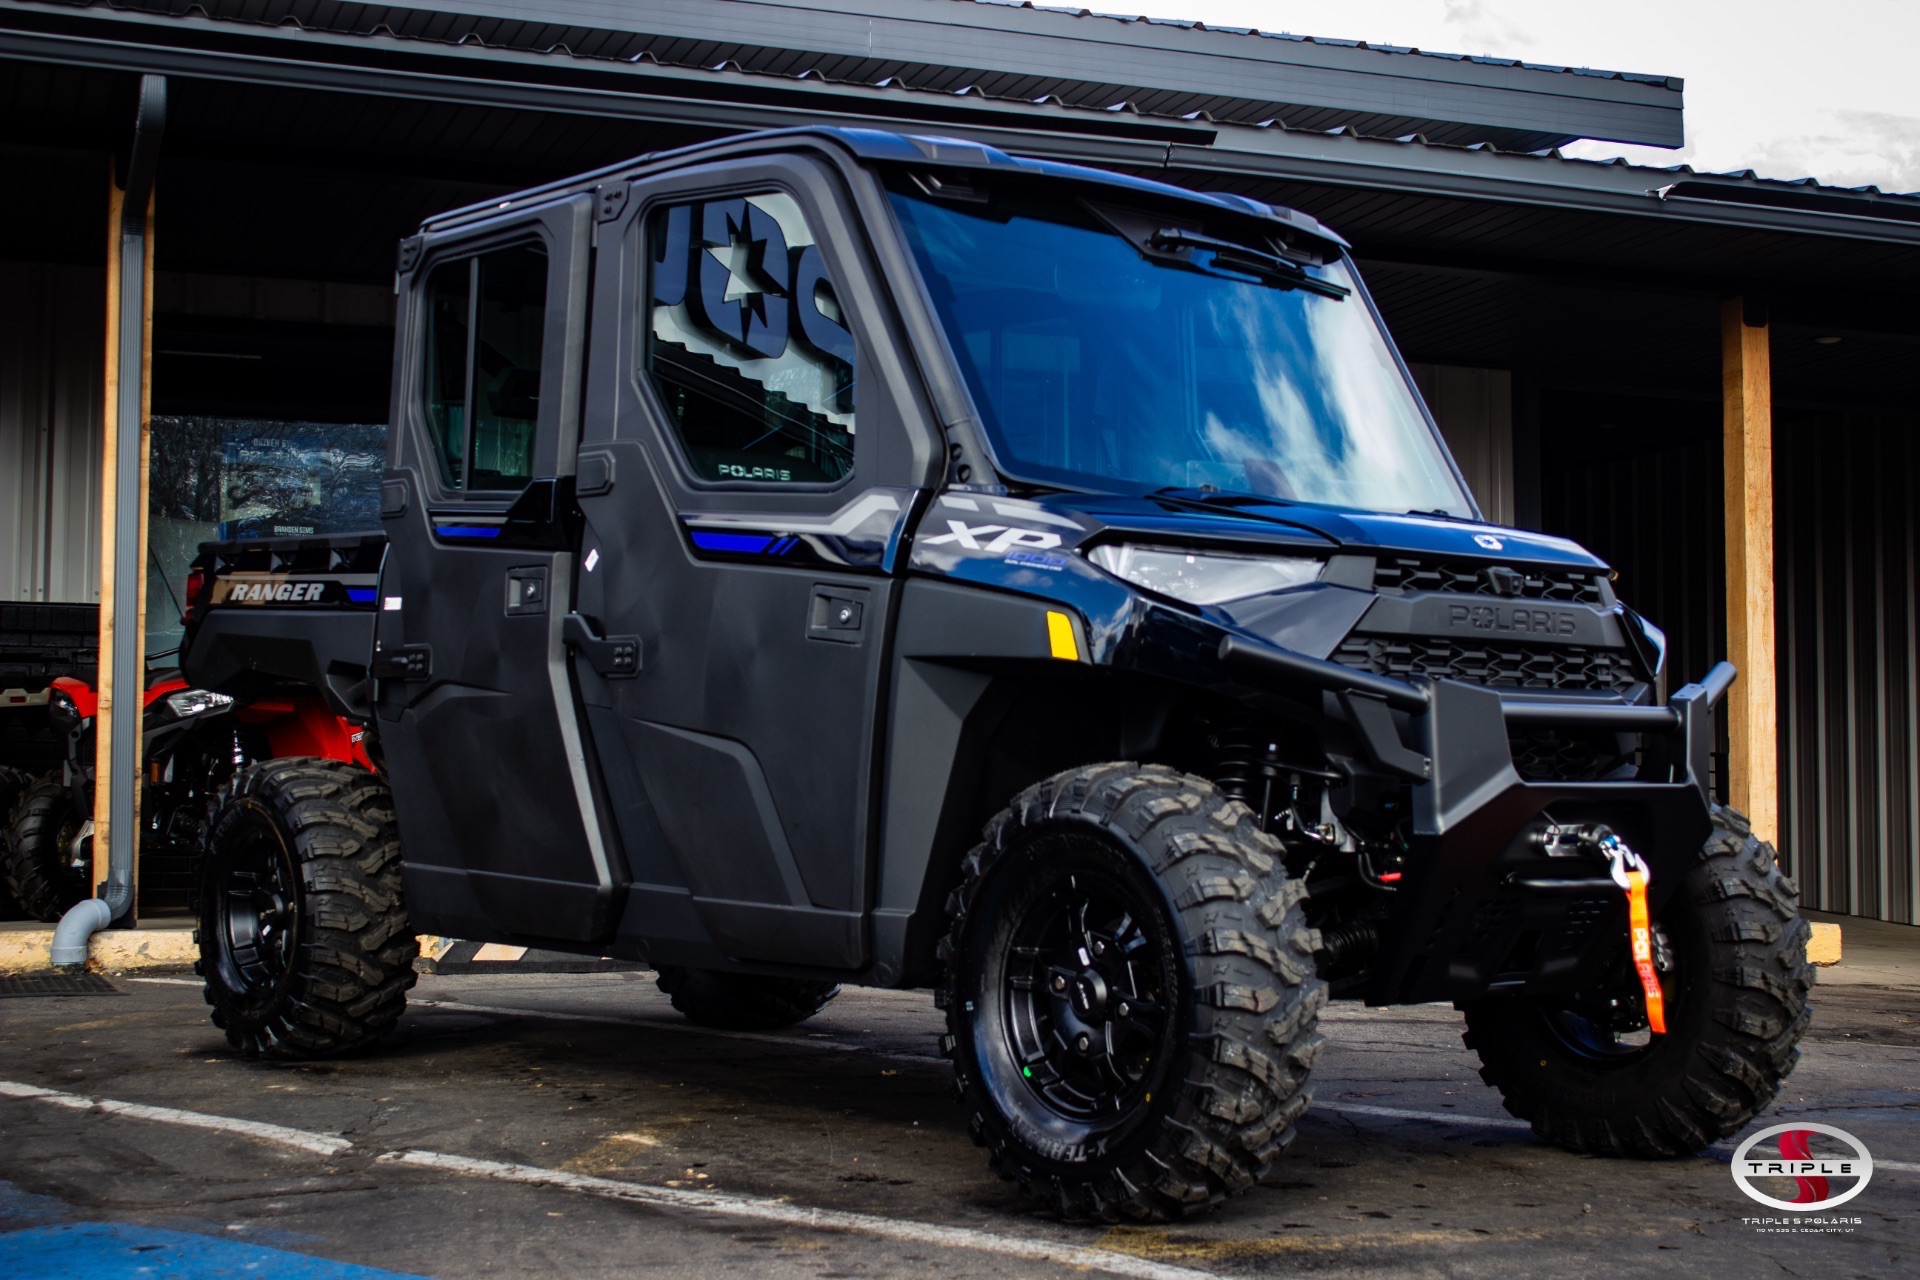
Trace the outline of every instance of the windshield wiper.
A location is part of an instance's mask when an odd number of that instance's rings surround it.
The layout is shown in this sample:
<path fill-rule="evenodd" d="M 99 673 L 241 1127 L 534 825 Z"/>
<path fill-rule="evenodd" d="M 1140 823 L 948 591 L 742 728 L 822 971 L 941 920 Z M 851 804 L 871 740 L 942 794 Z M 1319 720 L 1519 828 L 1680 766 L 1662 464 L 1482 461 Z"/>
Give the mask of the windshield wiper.
<path fill-rule="evenodd" d="M 1287 287 L 1298 288 L 1337 300 L 1349 297 L 1350 288 L 1311 275 L 1302 264 L 1282 256 L 1189 230 L 1162 227 L 1147 239 L 1148 247 L 1161 252 L 1176 249 L 1196 249 L 1212 252 L 1212 263 L 1230 271 L 1241 271 Z"/>
<path fill-rule="evenodd" d="M 1202 506 L 1218 506 L 1236 509 L 1251 506 L 1278 505 L 1291 505 L 1291 500 L 1277 496 L 1209 487 L 1166 486 L 1150 492 L 1147 496 Z"/>

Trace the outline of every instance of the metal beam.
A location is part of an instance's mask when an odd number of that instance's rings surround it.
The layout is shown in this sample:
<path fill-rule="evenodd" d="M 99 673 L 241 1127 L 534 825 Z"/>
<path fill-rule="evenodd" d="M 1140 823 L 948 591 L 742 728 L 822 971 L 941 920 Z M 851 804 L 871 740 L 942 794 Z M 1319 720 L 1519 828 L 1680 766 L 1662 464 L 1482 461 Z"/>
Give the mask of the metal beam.
<path fill-rule="evenodd" d="M 1167 167 L 1191 172 L 1526 205 L 1646 218 L 1920 246 L 1920 223 L 1873 216 L 1874 201 L 1863 197 L 1857 214 L 1701 199 L 1664 199 L 1662 193 L 1677 175 L 1635 166 L 1287 130 L 1222 126 L 1216 142 L 1207 146 L 1174 145 L 1168 152 Z M 1740 179 L 1728 179 L 1728 186 L 1744 186 Z"/>

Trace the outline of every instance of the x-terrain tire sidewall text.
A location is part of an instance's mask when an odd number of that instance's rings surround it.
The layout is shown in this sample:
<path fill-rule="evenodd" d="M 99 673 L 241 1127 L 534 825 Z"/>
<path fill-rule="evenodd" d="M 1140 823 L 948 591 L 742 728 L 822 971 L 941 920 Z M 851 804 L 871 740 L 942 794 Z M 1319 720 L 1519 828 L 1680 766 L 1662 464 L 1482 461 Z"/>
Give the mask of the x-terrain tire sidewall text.
<path fill-rule="evenodd" d="M 399 841 L 391 797 L 382 780 L 362 768 L 332 760 L 295 758 L 249 766 L 226 787 L 210 827 L 202 873 L 198 930 L 201 974 L 213 1019 L 234 1046 L 250 1056 L 305 1058 L 333 1056 L 365 1047 L 392 1029 L 405 1007 L 405 992 L 414 985 L 418 945 L 405 912 Z M 278 955 L 270 964 L 244 942 L 235 944 L 234 913 L 255 910 L 247 890 L 269 875 L 285 904 L 275 924 Z"/>
<path fill-rule="evenodd" d="M 1299 908 L 1304 888 L 1284 875 L 1278 844 L 1262 832 L 1250 811 L 1203 780 L 1162 767 L 1114 764 L 1067 771 L 1025 791 L 989 825 L 985 841 L 967 856 L 962 882 L 949 901 L 950 931 L 940 950 L 946 967 L 947 1048 L 973 1139 L 988 1149 L 992 1166 L 1036 1206 L 1075 1219 L 1165 1220 L 1205 1210 L 1261 1179 L 1293 1136 L 1293 1125 L 1309 1102 L 1308 1075 L 1321 1043 L 1315 1020 L 1326 995 L 1311 958 L 1315 938 Z M 1139 922 L 1143 936 L 1157 939 L 1158 992 L 1164 1010 L 1160 1047 L 1135 1088 L 1120 1094 L 1126 1112 L 1098 1123 L 1052 1112 L 1021 1071 L 1006 1001 L 1011 948 L 1019 913 L 1062 876 L 1082 870 L 1157 919 Z"/>

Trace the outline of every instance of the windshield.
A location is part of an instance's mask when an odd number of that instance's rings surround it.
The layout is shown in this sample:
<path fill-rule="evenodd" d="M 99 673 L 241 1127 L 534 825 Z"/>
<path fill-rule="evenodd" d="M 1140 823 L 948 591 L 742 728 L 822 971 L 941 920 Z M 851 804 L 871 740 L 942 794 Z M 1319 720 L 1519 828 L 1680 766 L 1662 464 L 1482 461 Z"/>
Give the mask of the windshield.
<path fill-rule="evenodd" d="M 1002 193 L 987 201 L 951 203 L 896 190 L 893 201 L 1003 468 L 1021 479 L 1099 490 L 1213 489 L 1377 511 L 1473 515 L 1472 508 L 1362 296 L 1342 260 L 1307 267 L 1309 289 L 1288 283 L 1301 269 L 1252 244 L 1244 254 L 1184 230 L 1160 230 L 1139 245 L 1087 206 L 1057 197 L 1044 203 Z M 1153 214 L 1150 226 L 1164 226 L 1179 215 Z"/>

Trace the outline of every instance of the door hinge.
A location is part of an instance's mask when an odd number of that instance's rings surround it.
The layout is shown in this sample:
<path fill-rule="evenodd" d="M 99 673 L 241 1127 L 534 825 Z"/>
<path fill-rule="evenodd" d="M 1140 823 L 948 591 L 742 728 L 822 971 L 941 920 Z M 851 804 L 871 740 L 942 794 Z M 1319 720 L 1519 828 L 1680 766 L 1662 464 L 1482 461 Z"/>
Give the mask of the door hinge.
<path fill-rule="evenodd" d="M 594 623 L 579 613 L 567 613 L 563 623 L 563 640 L 571 648 L 577 650 L 595 672 L 606 679 L 634 678 L 641 670 L 641 642 L 639 637 L 630 635 L 600 636 Z"/>
<path fill-rule="evenodd" d="M 416 643 L 393 650 L 376 649 L 371 666 L 371 674 L 377 679 L 415 682 L 429 680 L 431 673 L 431 646 Z"/>

